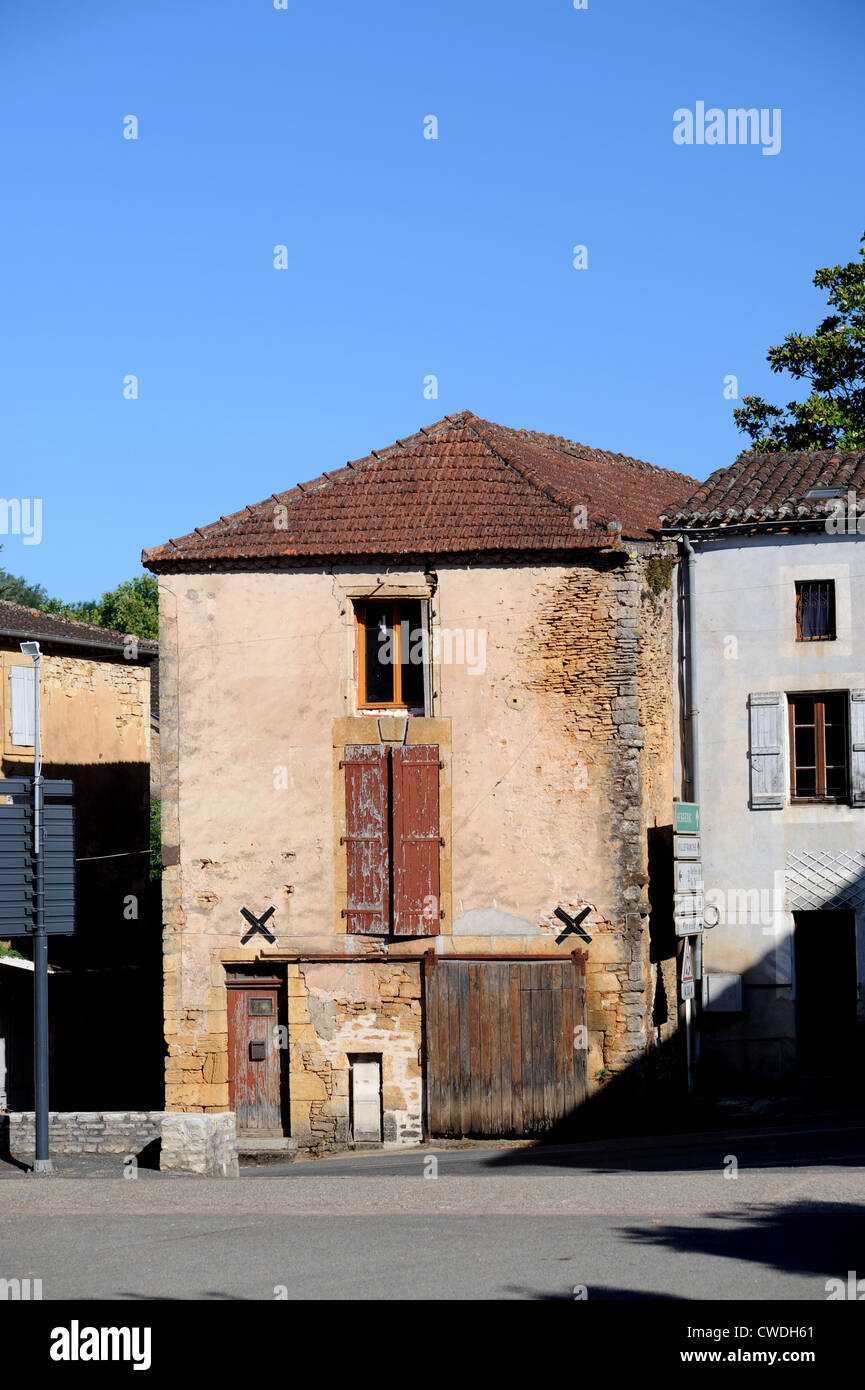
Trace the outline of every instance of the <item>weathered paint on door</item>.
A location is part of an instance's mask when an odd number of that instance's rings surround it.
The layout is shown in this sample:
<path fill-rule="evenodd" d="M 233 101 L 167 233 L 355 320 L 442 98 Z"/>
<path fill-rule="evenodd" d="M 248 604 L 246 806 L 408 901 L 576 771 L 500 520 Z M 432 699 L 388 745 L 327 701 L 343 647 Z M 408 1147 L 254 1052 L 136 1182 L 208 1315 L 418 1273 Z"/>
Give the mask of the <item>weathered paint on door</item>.
<path fill-rule="evenodd" d="M 283 1133 L 280 1098 L 280 1053 L 277 1027 L 278 986 L 250 985 L 228 987 L 229 1095 L 231 1108 L 235 1111 L 238 1133 L 279 1138 Z"/>
<path fill-rule="evenodd" d="M 389 803 L 388 776 L 388 750 L 385 745 L 347 745 L 344 758 L 346 811 L 346 845 L 347 887 L 346 928 L 349 933 L 388 934 L 390 925 Z"/>
<path fill-rule="evenodd" d="M 584 962 L 579 956 L 561 961 L 524 962 L 432 961 L 426 973 L 427 1100 L 428 1128 L 432 1135 L 518 1136 L 544 1132 L 573 1111 L 586 1097 L 587 1069 Z"/>
<path fill-rule="evenodd" d="M 413 936 L 438 935 L 440 928 L 440 899 L 439 748 L 435 745 L 408 745 L 394 748 L 392 754 L 393 850 L 393 935 Z"/>

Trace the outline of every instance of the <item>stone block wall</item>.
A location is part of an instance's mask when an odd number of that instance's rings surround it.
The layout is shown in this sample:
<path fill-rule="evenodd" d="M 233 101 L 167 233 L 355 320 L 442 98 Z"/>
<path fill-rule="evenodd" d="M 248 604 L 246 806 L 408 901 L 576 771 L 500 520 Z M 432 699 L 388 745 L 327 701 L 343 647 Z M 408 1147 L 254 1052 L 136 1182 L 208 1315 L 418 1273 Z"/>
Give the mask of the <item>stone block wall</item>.
<path fill-rule="evenodd" d="M 422 1137 L 420 1050 L 422 1045 L 420 964 L 408 961 L 391 963 L 305 963 L 288 966 L 289 1085 L 291 1108 L 291 1132 L 301 1147 L 311 1149 L 343 1146 L 350 1139 L 350 1057 L 368 1055 L 382 1057 L 382 1135 L 385 1143 L 418 1143 Z"/>
<path fill-rule="evenodd" d="M 590 1087 L 596 1088 L 609 1075 L 639 1068 L 648 1050 L 675 1029 L 675 1009 L 663 1035 L 652 1021 L 659 968 L 669 995 L 675 1001 L 675 959 L 655 966 L 650 959 L 648 834 L 651 829 L 670 822 L 673 791 L 672 654 L 672 589 L 656 593 L 646 577 L 668 568 L 667 547 L 642 544 L 590 561 L 560 577 L 546 592 L 538 618 L 519 650 L 533 690 L 539 694 L 569 749 L 581 802 L 571 821 L 576 854 L 586 842 L 594 851 L 596 894 L 590 899 L 593 912 L 587 922 L 594 939 L 588 949 L 587 994 Z"/>
<path fill-rule="evenodd" d="M 57 1154 L 112 1154 L 123 1155 L 136 1154 L 161 1135 L 161 1112 L 135 1112 L 50 1112 L 49 1117 L 49 1139 L 51 1150 Z M 31 1154 L 35 1147 L 35 1113 L 22 1111 L 0 1117 L 5 1132 L 3 1136 L 13 1154 Z"/>

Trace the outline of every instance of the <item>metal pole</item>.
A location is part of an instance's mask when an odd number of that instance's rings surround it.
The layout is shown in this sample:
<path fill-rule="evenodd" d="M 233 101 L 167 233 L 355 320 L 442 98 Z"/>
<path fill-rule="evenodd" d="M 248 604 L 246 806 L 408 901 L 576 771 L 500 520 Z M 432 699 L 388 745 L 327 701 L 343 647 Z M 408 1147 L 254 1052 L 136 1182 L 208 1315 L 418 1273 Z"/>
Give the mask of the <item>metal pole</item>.
<path fill-rule="evenodd" d="M 689 771 L 688 782 L 691 801 L 700 805 L 700 758 L 699 691 L 697 661 L 697 626 L 695 581 L 696 577 L 696 555 L 687 534 L 683 538 L 683 547 L 687 556 L 687 678 Z M 686 999 L 685 1006 L 686 1067 L 686 1086 L 688 1095 L 693 1094 L 693 1063 L 699 1053 L 699 1038 L 692 1033 L 693 1027 L 691 1001 Z"/>
<path fill-rule="evenodd" d="M 35 1076 L 35 1159 L 33 1169 L 34 1173 L 49 1173 L 54 1171 L 49 1144 L 49 1063 L 48 974 L 47 939 L 44 920 L 43 783 L 41 772 L 40 742 L 39 652 L 33 653 L 34 673 L 34 775 L 33 782 L 35 885 L 34 988 Z"/>

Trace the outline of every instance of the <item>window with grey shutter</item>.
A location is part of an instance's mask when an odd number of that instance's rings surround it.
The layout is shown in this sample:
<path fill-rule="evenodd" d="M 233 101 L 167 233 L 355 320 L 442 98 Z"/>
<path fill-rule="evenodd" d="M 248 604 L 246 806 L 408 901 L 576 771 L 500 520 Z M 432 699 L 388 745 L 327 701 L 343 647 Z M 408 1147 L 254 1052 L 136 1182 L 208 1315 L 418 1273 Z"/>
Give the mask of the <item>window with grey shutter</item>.
<path fill-rule="evenodd" d="M 850 801 L 852 806 L 865 806 L 865 689 L 855 689 L 850 691 Z"/>
<path fill-rule="evenodd" d="M 752 809 L 776 809 L 786 805 L 786 791 L 784 771 L 784 725 L 786 698 L 782 692 L 756 692 L 749 695 L 749 725 L 750 803 Z"/>
<path fill-rule="evenodd" d="M 9 669 L 10 689 L 10 711 L 11 721 L 10 740 L 12 745 L 22 747 L 34 747 L 34 667 L 13 666 Z"/>

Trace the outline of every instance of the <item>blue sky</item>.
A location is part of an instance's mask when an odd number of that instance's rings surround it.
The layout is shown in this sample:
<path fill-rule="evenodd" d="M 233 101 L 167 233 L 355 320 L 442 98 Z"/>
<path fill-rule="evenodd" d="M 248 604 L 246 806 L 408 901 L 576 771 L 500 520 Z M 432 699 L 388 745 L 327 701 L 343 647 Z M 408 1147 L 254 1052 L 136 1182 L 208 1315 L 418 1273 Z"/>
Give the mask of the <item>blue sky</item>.
<path fill-rule="evenodd" d="M 43 498 L 42 542 L 2 535 L 1 564 L 69 600 L 94 596 L 140 570 L 140 552 L 466 407 L 504 424 L 552 432 L 704 477 L 741 450 L 723 380 L 734 373 L 740 391 L 788 400 L 787 383 L 768 372 L 764 352 L 793 328 L 812 329 L 825 306 L 810 280 L 816 267 L 854 258 L 865 222 L 861 82 L 865 10 L 858 0 L 592 0 L 579 12 L 570 0 L 376 0 L 366 3 L 255 0 L 5 1 L 0 14 L 0 118 L 3 135 L 1 435 L 3 497 Z M 673 111 L 713 106 L 782 109 L 781 152 L 765 156 L 759 146 L 675 145 Z M 573 246 L 588 247 L 588 269 L 573 268 Z M 274 270 L 274 246 L 288 247 L 288 270 Z M 138 140 L 122 138 L 125 116 L 138 117 Z M 138 377 L 138 400 L 123 399 L 124 377 Z M 438 140 L 423 139 L 425 116 L 437 116 Z M 424 399 L 426 376 L 438 377 L 438 399 Z"/>

